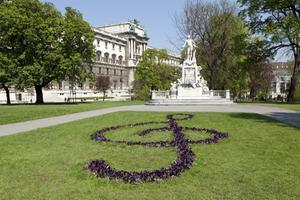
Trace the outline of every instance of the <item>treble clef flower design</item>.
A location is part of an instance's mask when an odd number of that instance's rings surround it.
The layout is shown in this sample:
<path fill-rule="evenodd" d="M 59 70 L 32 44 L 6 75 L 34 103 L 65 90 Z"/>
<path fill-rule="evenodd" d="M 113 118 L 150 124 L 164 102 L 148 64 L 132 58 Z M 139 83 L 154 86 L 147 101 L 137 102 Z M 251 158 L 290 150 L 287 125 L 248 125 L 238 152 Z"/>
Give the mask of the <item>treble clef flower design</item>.
<path fill-rule="evenodd" d="M 107 177 L 110 179 L 119 180 L 123 180 L 124 182 L 133 184 L 138 183 L 159 181 L 173 177 L 178 176 L 191 167 L 195 159 L 195 155 L 192 150 L 190 144 L 209 144 L 218 142 L 219 140 L 227 138 L 229 134 L 210 129 L 191 127 L 183 127 L 178 125 L 177 121 L 187 120 L 191 119 L 194 115 L 186 114 L 176 114 L 172 115 L 167 115 L 167 121 L 153 122 L 148 122 L 124 125 L 116 126 L 102 129 L 91 135 L 91 139 L 101 142 L 108 142 L 116 144 L 133 145 L 139 145 L 157 147 L 175 147 L 177 155 L 176 160 L 169 166 L 163 168 L 147 171 L 136 172 L 132 171 L 118 170 L 113 168 L 103 160 L 95 160 L 88 162 L 85 168 L 96 176 L 104 178 Z M 152 124 L 160 124 L 167 122 L 168 126 L 160 128 L 154 128 L 141 131 L 138 135 L 141 136 L 159 131 L 172 131 L 174 140 L 170 141 L 147 142 L 123 141 L 112 141 L 104 136 L 106 132 L 128 127 L 133 127 Z M 191 140 L 186 138 L 184 132 L 185 130 L 210 134 L 212 137 L 200 140 Z M 181 116 L 181 119 L 175 119 L 174 116 Z"/>

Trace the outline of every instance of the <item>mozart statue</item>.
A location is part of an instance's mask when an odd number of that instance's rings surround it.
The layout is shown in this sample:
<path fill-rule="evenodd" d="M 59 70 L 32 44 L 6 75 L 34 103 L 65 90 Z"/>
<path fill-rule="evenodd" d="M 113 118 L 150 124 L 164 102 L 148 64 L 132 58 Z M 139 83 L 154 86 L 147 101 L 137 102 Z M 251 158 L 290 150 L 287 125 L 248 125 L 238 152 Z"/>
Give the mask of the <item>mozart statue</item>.
<path fill-rule="evenodd" d="M 196 55 L 195 57 L 196 49 L 196 45 L 194 41 L 193 40 L 189 34 L 188 37 L 183 46 L 183 48 L 187 48 L 187 57 L 185 61 L 185 62 L 189 63 L 193 63 L 194 61 L 196 64 Z"/>

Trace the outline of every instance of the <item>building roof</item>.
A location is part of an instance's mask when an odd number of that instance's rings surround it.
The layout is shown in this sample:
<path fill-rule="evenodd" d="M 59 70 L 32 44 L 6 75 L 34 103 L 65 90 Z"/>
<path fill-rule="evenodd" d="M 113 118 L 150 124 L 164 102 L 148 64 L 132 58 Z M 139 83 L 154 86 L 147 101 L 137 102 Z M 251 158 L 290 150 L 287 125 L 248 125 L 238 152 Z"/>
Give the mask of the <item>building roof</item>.
<path fill-rule="evenodd" d="M 123 38 L 116 35 L 103 30 L 100 30 L 96 28 L 93 28 L 93 29 L 95 33 L 100 33 L 98 34 L 104 35 L 111 38 L 118 40 L 120 40 L 124 42 L 126 42 L 126 39 Z"/>
<path fill-rule="evenodd" d="M 273 69 L 275 70 L 279 69 L 277 70 L 284 69 L 289 69 L 289 63 L 287 62 L 274 62 L 270 63 Z"/>

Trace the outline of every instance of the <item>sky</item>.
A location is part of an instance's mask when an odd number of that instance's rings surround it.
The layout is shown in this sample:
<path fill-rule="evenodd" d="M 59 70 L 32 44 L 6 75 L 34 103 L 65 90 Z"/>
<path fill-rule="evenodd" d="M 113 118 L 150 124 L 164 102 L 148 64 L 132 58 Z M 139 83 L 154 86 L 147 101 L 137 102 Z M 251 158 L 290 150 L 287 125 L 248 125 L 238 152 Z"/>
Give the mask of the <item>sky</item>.
<path fill-rule="evenodd" d="M 65 7 L 69 6 L 78 10 L 82 13 L 85 20 L 89 22 L 93 26 L 98 26 L 117 23 L 135 19 L 139 21 L 141 26 L 145 29 L 149 38 L 149 44 L 151 47 L 164 48 L 170 51 L 177 51 L 176 47 L 181 46 L 184 41 L 180 41 L 177 33 L 177 29 L 174 20 L 175 14 L 181 12 L 185 4 L 186 0 L 84 0 L 41 0 L 44 2 L 52 2 L 60 11 L 64 11 Z"/>
<path fill-rule="evenodd" d="M 178 53 L 184 41 L 179 38 L 178 33 L 174 19 L 175 15 L 180 15 L 187 0 L 40 0 L 44 2 L 50 2 L 54 4 L 56 8 L 63 12 L 65 8 L 69 6 L 78 10 L 82 13 L 85 20 L 89 22 L 91 26 L 98 26 L 123 22 L 135 19 L 139 21 L 141 26 L 146 30 L 147 34 L 150 39 L 148 45 L 157 48 L 162 48 Z M 288 56 L 284 55 L 286 51 L 279 52 L 275 58 L 276 61 L 284 61 L 288 59 Z"/>

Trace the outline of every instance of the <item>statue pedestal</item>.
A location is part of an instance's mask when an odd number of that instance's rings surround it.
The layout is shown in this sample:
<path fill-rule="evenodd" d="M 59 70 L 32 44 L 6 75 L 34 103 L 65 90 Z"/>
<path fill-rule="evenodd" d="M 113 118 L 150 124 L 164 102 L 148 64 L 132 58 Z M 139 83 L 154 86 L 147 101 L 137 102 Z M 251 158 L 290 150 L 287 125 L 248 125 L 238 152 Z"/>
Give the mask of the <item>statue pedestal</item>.
<path fill-rule="evenodd" d="M 202 96 L 203 95 L 202 88 L 192 88 L 178 87 L 177 99 L 200 99 Z"/>

